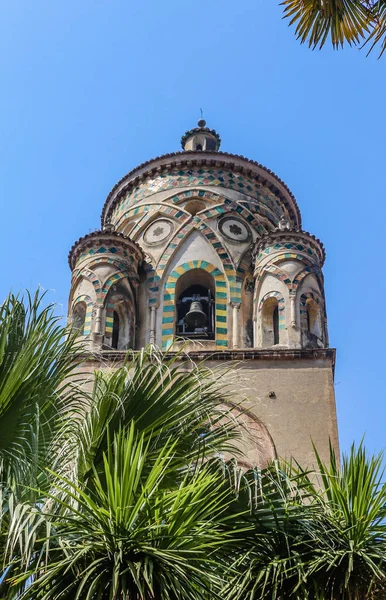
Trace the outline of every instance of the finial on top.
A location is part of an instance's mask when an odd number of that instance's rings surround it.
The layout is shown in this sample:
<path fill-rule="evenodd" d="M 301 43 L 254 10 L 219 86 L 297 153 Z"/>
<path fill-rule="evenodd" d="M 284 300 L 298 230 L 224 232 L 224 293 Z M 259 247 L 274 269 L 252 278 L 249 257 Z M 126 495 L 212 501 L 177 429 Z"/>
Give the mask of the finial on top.
<path fill-rule="evenodd" d="M 206 122 L 204 118 L 203 117 L 203 111 L 201 107 L 200 109 L 201 117 L 198 121 L 198 127 L 202 129 L 205 128 L 206 124 Z"/>

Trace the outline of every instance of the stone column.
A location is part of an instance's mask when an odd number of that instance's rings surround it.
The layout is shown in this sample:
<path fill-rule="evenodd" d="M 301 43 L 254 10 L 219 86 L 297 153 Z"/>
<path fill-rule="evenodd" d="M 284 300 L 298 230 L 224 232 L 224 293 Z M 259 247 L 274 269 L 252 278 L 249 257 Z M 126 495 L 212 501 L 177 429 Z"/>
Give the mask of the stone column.
<path fill-rule="evenodd" d="M 291 325 L 293 328 L 296 327 L 296 305 L 295 303 L 296 297 L 295 293 L 291 293 L 290 291 L 290 311 L 291 321 Z"/>
<path fill-rule="evenodd" d="M 103 307 L 101 306 L 96 306 L 95 325 L 95 326 L 94 330 L 95 334 L 99 335 L 101 334 L 102 324 L 102 319 Z"/>
<path fill-rule="evenodd" d="M 157 307 L 153 306 L 151 307 L 150 308 L 150 332 L 149 343 L 153 345 L 155 344 L 155 334 L 156 314 Z"/>
<path fill-rule="evenodd" d="M 239 320 L 238 318 L 239 314 L 240 304 L 232 303 L 232 307 L 233 311 L 232 315 L 233 317 L 233 328 L 232 335 L 233 345 L 233 349 L 238 349 L 239 345 L 238 343 L 239 337 Z"/>

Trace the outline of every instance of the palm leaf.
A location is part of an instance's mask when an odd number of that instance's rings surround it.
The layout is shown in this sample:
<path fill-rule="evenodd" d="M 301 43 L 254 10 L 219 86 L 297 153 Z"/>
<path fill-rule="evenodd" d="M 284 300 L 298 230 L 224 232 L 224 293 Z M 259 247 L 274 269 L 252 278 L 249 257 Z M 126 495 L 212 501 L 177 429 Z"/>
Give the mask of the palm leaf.
<path fill-rule="evenodd" d="M 329 36 L 334 48 L 342 47 L 346 41 L 350 45 L 362 43 L 369 33 L 373 29 L 376 10 L 372 2 L 357 0 L 284 0 L 281 4 L 284 8 L 284 18 L 289 18 L 289 26 L 296 24 L 295 33 L 302 43 L 307 42 L 310 48 L 323 47 Z"/>
<path fill-rule="evenodd" d="M 234 532 L 229 525 L 231 518 L 227 510 L 232 498 L 230 488 L 224 489 L 224 480 L 207 466 L 189 469 L 177 488 L 171 489 L 165 484 L 178 442 L 169 440 L 148 469 L 150 439 L 146 442 L 144 433 L 139 434 L 133 421 L 129 428 L 115 432 L 113 443 L 103 455 L 103 477 L 94 468 L 92 476 L 92 485 L 83 489 L 57 474 L 55 486 L 58 494 L 55 500 L 61 507 L 60 514 L 52 515 L 53 531 L 49 540 L 49 564 L 39 564 L 39 573 L 25 592 L 25 598 L 63 599 L 154 598 L 182 599 L 186 597 L 203 600 L 220 589 L 222 581 L 221 573 L 230 550 L 236 543 Z M 35 569 L 11 580 L 16 586 L 36 573 Z"/>

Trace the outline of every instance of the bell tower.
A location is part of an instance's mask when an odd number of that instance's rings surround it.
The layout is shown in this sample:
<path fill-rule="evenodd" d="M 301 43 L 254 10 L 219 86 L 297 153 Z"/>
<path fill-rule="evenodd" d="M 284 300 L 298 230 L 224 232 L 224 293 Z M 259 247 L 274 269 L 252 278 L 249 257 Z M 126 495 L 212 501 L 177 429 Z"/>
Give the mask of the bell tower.
<path fill-rule="evenodd" d="M 127 349 L 139 349 L 150 343 L 169 353 L 182 347 L 195 360 L 206 360 L 211 364 L 235 362 L 237 366 L 227 377 L 247 398 L 242 407 L 234 407 L 245 424 L 245 450 L 251 464 L 263 464 L 276 455 L 295 458 L 306 466 L 312 459 L 312 440 L 327 461 L 329 438 L 338 449 L 333 380 L 335 350 L 329 348 L 326 307 L 322 269 L 326 252 L 320 240 L 303 230 L 300 211 L 292 192 L 273 172 L 253 160 L 220 151 L 220 135 L 201 118 L 197 125 L 181 137 L 182 150 L 153 159 L 132 170 L 114 186 L 103 206 L 100 229 L 78 240 L 70 251 L 69 262 L 72 273 L 69 318 L 90 347 L 89 369 L 120 363 Z"/>

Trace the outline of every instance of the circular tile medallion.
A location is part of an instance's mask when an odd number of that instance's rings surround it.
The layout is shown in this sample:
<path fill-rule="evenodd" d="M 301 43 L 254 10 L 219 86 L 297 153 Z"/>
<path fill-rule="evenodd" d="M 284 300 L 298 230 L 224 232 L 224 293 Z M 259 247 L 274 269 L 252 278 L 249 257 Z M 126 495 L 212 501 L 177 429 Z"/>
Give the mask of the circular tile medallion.
<path fill-rule="evenodd" d="M 232 242 L 237 242 L 241 243 L 245 242 L 249 240 L 251 234 L 249 229 L 244 221 L 235 217 L 231 216 L 220 219 L 218 226 L 221 233 Z"/>
<path fill-rule="evenodd" d="M 146 230 L 144 234 L 144 240 L 146 244 L 152 245 L 161 243 L 165 241 L 173 233 L 174 227 L 172 222 L 168 220 L 164 219 L 160 219 L 153 222 Z"/>

